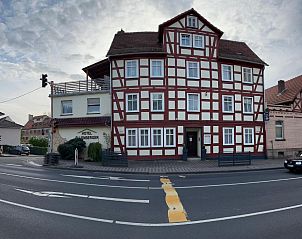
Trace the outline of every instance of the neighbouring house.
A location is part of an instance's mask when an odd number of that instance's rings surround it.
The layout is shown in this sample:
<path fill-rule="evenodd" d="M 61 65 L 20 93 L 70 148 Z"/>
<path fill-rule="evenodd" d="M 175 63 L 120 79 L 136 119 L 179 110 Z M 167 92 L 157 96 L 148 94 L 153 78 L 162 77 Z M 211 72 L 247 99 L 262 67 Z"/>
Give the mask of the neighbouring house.
<path fill-rule="evenodd" d="M 50 96 L 53 102 L 53 116 L 54 120 L 53 139 L 53 150 L 57 152 L 57 147 L 61 144 L 76 137 L 84 139 L 87 146 L 93 142 L 100 142 L 104 148 L 110 147 L 110 136 L 111 114 L 111 109 L 110 86 L 109 78 L 97 78 L 99 79 L 94 78 L 93 80 L 89 79 L 80 81 L 52 84 L 52 92 Z"/>
<path fill-rule="evenodd" d="M 267 134 L 267 149 L 268 157 L 272 158 L 283 157 L 294 157 L 298 154 L 302 154 L 302 140 L 301 136 L 302 128 L 302 75 L 301 75 L 287 81 L 280 80 L 277 85 L 274 86 L 265 90 L 266 103 L 269 110 L 269 120 L 266 124 Z"/>
<path fill-rule="evenodd" d="M 62 139 L 77 135 L 86 128 L 85 124 L 100 121 L 95 126 L 104 127 L 107 117 L 108 125 L 106 132 L 111 134 L 111 148 L 116 152 L 127 153 L 129 159 L 181 159 L 185 148 L 189 157 L 201 158 L 206 148 L 206 158 L 217 158 L 219 154 L 242 153 L 250 152 L 253 158 L 265 158 L 265 125 L 263 120 L 264 98 L 263 74 L 266 64 L 243 42 L 221 39 L 223 32 L 209 22 L 193 9 L 191 9 L 159 25 L 157 32 L 125 32 L 121 30 L 115 34 L 106 58 L 83 69 L 87 76 L 86 82 L 70 82 L 55 84 L 53 93 L 54 113 Z M 67 123 L 70 134 L 61 132 L 60 127 L 61 121 L 72 122 L 79 128 L 72 127 L 72 123 Z M 90 115 L 88 109 L 90 105 L 96 108 L 97 114 Z M 84 116 L 85 119 L 77 119 Z"/>
<path fill-rule="evenodd" d="M 14 122 L 9 116 L 5 116 L 4 114 L 0 112 L 0 146 L 6 145 L 11 146 L 15 146 L 20 144 L 21 133 L 21 129 L 23 126 Z"/>
<path fill-rule="evenodd" d="M 49 116 L 45 115 L 34 116 L 30 114 L 29 115 L 28 121 L 22 129 L 21 134 L 22 135 L 21 142 L 24 144 L 28 144 L 30 139 L 30 138 L 34 137 L 43 138 L 49 139 L 51 130 L 51 119 Z"/>

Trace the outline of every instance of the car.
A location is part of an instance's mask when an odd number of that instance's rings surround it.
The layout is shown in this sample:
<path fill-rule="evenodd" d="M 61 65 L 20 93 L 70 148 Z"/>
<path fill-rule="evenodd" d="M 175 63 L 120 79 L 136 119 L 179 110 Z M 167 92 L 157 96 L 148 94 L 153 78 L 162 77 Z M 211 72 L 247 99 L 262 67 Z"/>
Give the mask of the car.
<path fill-rule="evenodd" d="M 297 154 L 299 155 L 294 159 L 288 159 L 284 161 L 284 167 L 292 172 L 298 171 L 302 171 L 302 152 L 301 154 Z"/>
<path fill-rule="evenodd" d="M 11 155 L 12 154 L 21 155 L 23 154 L 28 155 L 30 154 L 30 150 L 29 147 L 23 145 L 19 145 L 14 147 L 10 150 Z"/>

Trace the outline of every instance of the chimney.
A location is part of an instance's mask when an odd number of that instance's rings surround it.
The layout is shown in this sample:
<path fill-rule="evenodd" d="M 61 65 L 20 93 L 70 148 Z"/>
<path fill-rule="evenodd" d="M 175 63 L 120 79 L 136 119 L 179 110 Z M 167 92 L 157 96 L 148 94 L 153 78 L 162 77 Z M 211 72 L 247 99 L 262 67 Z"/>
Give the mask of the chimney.
<path fill-rule="evenodd" d="M 30 121 L 33 120 L 33 115 L 29 114 L 28 117 L 29 122 Z"/>
<path fill-rule="evenodd" d="M 279 80 L 278 83 L 278 93 L 281 94 L 285 89 L 285 84 L 284 80 Z"/>

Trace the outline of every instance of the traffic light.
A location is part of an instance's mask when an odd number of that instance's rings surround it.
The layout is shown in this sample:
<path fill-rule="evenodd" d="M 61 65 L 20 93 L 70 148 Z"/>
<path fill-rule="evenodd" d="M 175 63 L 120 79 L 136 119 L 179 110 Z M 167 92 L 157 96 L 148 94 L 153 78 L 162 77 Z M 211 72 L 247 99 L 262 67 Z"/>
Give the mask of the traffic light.
<path fill-rule="evenodd" d="M 42 78 L 40 79 L 42 82 L 42 87 L 46 87 L 48 82 L 47 81 L 47 74 L 42 74 Z"/>

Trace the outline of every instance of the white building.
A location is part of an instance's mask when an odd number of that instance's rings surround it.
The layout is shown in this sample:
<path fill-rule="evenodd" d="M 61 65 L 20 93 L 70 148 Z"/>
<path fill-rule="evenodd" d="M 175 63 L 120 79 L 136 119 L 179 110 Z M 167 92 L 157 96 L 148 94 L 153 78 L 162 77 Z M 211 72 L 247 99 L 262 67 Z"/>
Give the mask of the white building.
<path fill-rule="evenodd" d="M 8 116 L 4 116 L 2 113 L 2 117 L 0 114 L 0 146 L 7 145 L 11 146 L 15 146 L 20 144 L 21 134 L 21 129 L 23 126 L 16 123 Z"/>

